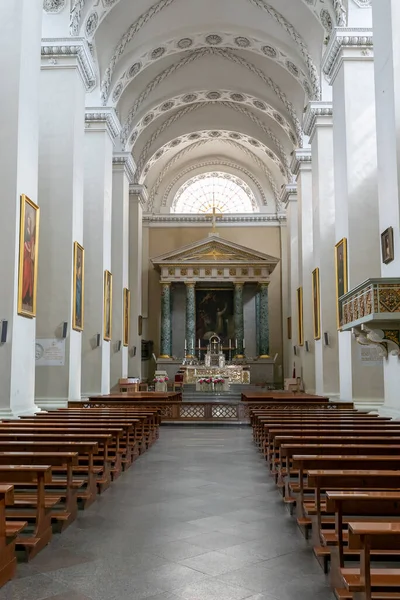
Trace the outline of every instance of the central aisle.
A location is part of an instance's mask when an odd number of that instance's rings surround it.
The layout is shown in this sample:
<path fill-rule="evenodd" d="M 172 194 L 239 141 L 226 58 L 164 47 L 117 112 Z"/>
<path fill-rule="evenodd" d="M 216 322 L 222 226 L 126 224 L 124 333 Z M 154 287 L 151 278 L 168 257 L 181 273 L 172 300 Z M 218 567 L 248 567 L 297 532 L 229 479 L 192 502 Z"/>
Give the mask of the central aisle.
<path fill-rule="evenodd" d="M 88 510 L 80 513 L 76 522 L 28 565 L 18 566 L 19 577 L 0 591 L 0 599 L 9 600 L 204 600 L 329 600 L 333 598 L 328 583 L 294 521 L 287 513 L 262 460 L 252 443 L 250 427 L 161 427 L 159 441 Z"/>

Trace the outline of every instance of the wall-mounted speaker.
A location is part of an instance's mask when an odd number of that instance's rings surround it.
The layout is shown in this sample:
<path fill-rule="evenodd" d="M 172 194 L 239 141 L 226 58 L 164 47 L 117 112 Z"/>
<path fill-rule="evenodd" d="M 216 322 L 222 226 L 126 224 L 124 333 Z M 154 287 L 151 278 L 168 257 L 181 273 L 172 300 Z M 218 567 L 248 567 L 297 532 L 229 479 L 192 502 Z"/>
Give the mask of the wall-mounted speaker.
<path fill-rule="evenodd" d="M 293 346 L 294 355 L 297 356 L 297 347 L 295 346 Z"/>
<path fill-rule="evenodd" d="M 2 320 L 0 323 L 1 323 L 0 328 L 0 343 L 2 344 L 6 343 L 7 339 L 8 321 L 6 320 Z"/>
<path fill-rule="evenodd" d="M 324 332 L 323 336 L 324 340 L 324 344 L 325 346 L 329 346 L 329 334 L 328 332 Z"/>
<path fill-rule="evenodd" d="M 62 327 L 62 337 L 65 339 L 67 336 L 68 324 L 67 322 L 63 322 Z"/>
<path fill-rule="evenodd" d="M 305 341 L 305 348 L 306 352 L 309 352 L 310 350 L 310 346 L 309 341 Z"/>
<path fill-rule="evenodd" d="M 122 342 L 120 339 L 117 343 L 117 349 L 118 353 L 120 350 L 121 352 Z"/>
<path fill-rule="evenodd" d="M 96 347 L 100 347 L 101 338 L 101 334 L 99 333 L 95 335 L 96 343 Z"/>

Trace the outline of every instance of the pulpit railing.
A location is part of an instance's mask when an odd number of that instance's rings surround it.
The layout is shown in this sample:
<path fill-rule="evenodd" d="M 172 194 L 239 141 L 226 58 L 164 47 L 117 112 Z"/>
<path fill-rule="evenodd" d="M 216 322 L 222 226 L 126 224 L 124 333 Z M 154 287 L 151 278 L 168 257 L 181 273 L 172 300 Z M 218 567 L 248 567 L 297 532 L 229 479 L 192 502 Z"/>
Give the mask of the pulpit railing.
<path fill-rule="evenodd" d="M 368 279 L 339 298 L 339 313 L 341 316 L 341 329 L 347 330 L 365 323 L 374 321 L 379 323 L 400 321 L 400 278 L 382 278 L 378 279 Z"/>

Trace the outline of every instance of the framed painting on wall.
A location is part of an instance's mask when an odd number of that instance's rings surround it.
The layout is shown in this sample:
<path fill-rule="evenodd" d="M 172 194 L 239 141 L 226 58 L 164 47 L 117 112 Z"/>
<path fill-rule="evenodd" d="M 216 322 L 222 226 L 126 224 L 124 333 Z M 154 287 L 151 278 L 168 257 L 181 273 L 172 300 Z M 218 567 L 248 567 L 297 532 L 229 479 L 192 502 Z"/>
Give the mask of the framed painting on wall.
<path fill-rule="evenodd" d="M 104 341 L 110 341 L 112 336 L 112 273 L 106 270 L 104 274 Z"/>
<path fill-rule="evenodd" d="M 341 304 L 339 302 L 340 297 L 348 292 L 348 282 L 347 259 L 347 239 L 345 237 L 335 245 L 335 266 L 336 288 L 336 299 L 337 321 L 337 327 L 339 331 L 343 323 L 343 317 Z"/>
<path fill-rule="evenodd" d="M 72 328 L 77 331 L 83 331 L 84 325 L 84 249 L 78 242 L 74 242 L 73 290 L 73 317 Z"/>
<path fill-rule="evenodd" d="M 388 264 L 394 260 L 394 243 L 393 228 L 389 226 L 381 235 L 382 260 L 383 264 Z"/>
<path fill-rule="evenodd" d="M 37 278 L 38 274 L 38 255 L 40 210 L 38 206 L 25 195 L 21 194 L 20 224 L 19 253 L 18 305 L 18 314 L 31 318 L 36 317 Z"/>
<path fill-rule="evenodd" d="M 298 327 L 298 345 L 303 347 L 304 343 L 304 339 L 303 318 L 303 290 L 300 286 L 297 290 L 297 305 Z"/>
<path fill-rule="evenodd" d="M 313 311 L 313 319 L 314 339 L 318 341 L 321 337 L 320 307 L 320 275 L 319 268 L 316 268 L 312 273 L 312 289 Z"/>
<path fill-rule="evenodd" d="M 124 287 L 123 294 L 124 317 L 123 328 L 123 345 L 128 347 L 129 343 L 130 318 L 130 290 Z"/>

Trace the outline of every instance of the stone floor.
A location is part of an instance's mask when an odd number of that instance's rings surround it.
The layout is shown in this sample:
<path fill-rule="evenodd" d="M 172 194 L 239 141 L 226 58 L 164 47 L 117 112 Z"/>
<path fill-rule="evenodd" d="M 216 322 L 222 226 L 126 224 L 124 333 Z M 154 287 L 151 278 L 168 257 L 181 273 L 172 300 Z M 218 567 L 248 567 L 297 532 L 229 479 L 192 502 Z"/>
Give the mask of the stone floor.
<path fill-rule="evenodd" d="M 18 565 L 18 578 L 0 590 L 0 600 L 223 600 L 329 600 L 333 598 L 326 580 L 309 547 L 286 511 L 266 471 L 264 463 L 251 442 L 251 433 L 249 427 L 163 427 L 159 442 L 106 492 L 63 534 L 54 536 L 53 542 L 30 563 Z"/>

